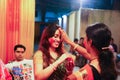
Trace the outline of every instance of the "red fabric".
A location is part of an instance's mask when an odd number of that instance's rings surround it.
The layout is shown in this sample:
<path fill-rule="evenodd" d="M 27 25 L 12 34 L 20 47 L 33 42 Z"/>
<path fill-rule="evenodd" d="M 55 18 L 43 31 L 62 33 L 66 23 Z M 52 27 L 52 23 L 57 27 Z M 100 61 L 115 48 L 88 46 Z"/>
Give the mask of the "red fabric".
<path fill-rule="evenodd" d="M 6 5 L 6 59 L 5 63 L 8 63 L 9 60 L 13 60 L 14 58 L 14 48 L 15 44 L 19 43 L 19 39 L 20 40 L 18 35 L 20 34 L 20 28 L 19 30 L 20 24 L 20 0 L 14 0 L 10 1 L 12 0 L 7 0 Z"/>
<path fill-rule="evenodd" d="M 12 78 L 8 70 L 5 66 L 1 60 L 0 61 L 0 80 L 12 80 Z"/>
<path fill-rule="evenodd" d="M 86 64 L 83 68 L 83 69 L 87 70 L 88 75 L 87 76 L 87 80 L 94 80 L 93 73 L 91 68 L 90 65 Z"/>

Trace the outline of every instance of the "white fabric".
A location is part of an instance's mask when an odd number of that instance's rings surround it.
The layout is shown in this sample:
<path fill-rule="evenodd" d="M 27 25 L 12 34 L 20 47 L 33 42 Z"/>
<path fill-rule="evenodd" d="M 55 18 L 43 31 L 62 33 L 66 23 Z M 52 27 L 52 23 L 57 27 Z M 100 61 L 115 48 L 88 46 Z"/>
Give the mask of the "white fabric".
<path fill-rule="evenodd" d="M 16 61 L 6 64 L 6 67 L 11 71 L 14 76 L 15 80 L 22 80 L 20 79 L 25 80 L 34 80 L 34 76 L 33 67 L 33 60 L 29 60 L 25 59 L 24 60 L 17 62 L 19 61 Z"/>

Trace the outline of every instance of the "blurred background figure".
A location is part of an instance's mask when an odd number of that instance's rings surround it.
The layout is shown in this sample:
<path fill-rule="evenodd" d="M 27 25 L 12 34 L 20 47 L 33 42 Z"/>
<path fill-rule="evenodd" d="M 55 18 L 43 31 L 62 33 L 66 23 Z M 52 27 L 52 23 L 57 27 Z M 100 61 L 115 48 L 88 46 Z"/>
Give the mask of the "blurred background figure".
<path fill-rule="evenodd" d="M 80 52 L 79 55 L 77 58 L 77 65 L 81 68 L 87 63 L 87 59 L 83 56 L 82 56 Z M 83 40 L 84 42 L 84 37 L 81 37 L 79 41 L 79 45 L 82 47 L 84 47 Z"/>
<path fill-rule="evenodd" d="M 9 71 L 5 66 L 1 59 L 0 60 L 0 80 L 12 80 L 12 76 L 10 75 Z"/>
<path fill-rule="evenodd" d="M 84 37 L 81 37 L 79 41 L 79 45 L 84 47 L 83 40 L 84 42 Z"/>
<path fill-rule="evenodd" d="M 76 56 L 78 55 L 78 52 L 76 51 L 71 47 L 70 48 L 70 53 L 71 53 Z M 74 40 L 74 43 L 78 44 L 79 41 L 76 37 Z"/>
<path fill-rule="evenodd" d="M 85 56 L 83 56 L 75 50 L 74 50 L 72 46 L 70 48 L 70 53 L 71 53 L 76 56 L 75 62 L 75 66 L 80 68 L 84 66 L 87 62 L 87 59 L 83 57 Z M 81 46 L 82 47 L 84 47 L 83 43 L 84 39 L 82 36 L 79 41 L 76 37 L 74 40 L 74 44 L 75 43 Z"/>
<path fill-rule="evenodd" d="M 114 43 L 114 39 L 112 37 L 111 40 L 110 45 L 113 47 L 114 51 L 114 52 L 118 52 L 118 48 L 116 44 Z"/>

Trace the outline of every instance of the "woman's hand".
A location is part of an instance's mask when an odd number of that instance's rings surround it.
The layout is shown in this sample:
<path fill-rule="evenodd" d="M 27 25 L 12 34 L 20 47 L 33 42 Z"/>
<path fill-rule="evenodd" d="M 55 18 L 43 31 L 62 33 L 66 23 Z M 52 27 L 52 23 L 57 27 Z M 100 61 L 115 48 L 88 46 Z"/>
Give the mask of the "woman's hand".
<path fill-rule="evenodd" d="M 67 43 L 69 43 L 71 41 L 65 31 L 60 28 L 59 29 L 59 30 L 61 34 L 61 40 L 62 40 Z"/>
<path fill-rule="evenodd" d="M 71 57 L 65 53 L 61 55 L 59 59 L 58 59 L 61 64 L 64 60 L 65 62 L 65 58 L 66 59 L 69 57 Z"/>
<path fill-rule="evenodd" d="M 74 66 L 74 60 L 72 55 L 68 53 L 63 53 L 65 54 L 62 54 L 60 58 L 58 60 L 60 64 L 63 62 L 67 72 L 67 75 L 70 75 L 72 73 Z"/>
<path fill-rule="evenodd" d="M 62 54 L 58 60 L 59 64 L 60 64 L 66 60 L 68 58 L 74 59 L 72 58 L 74 57 L 70 55 L 72 54 L 67 53 L 63 53 L 65 54 Z"/>
<path fill-rule="evenodd" d="M 67 71 L 67 75 L 70 75 L 72 73 L 74 66 L 74 60 L 71 58 L 67 58 L 65 62 L 65 66 Z"/>

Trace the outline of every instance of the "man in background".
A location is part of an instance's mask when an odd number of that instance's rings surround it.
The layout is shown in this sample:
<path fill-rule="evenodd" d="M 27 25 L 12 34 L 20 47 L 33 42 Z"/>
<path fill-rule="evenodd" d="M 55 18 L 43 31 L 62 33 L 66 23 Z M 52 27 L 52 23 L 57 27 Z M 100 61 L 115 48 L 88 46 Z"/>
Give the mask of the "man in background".
<path fill-rule="evenodd" d="M 75 65 L 76 66 L 80 68 L 84 66 L 87 62 L 87 59 L 82 56 L 81 54 L 76 51 L 71 47 L 70 49 L 70 53 L 71 53 L 76 56 Z M 74 44 L 75 43 L 83 47 L 84 47 L 83 43 L 84 39 L 82 36 L 79 41 L 76 37 L 74 40 Z"/>
<path fill-rule="evenodd" d="M 78 65 L 81 69 L 87 62 L 87 59 L 79 53 L 78 64 Z M 80 37 L 79 44 L 80 46 L 84 47 L 83 40 L 84 42 L 84 37 Z"/>
<path fill-rule="evenodd" d="M 71 53 L 76 56 L 78 53 L 79 52 L 75 51 L 71 46 L 70 48 L 70 53 Z M 75 37 L 74 41 L 77 45 L 79 40 L 76 38 Z"/>
<path fill-rule="evenodd" d="M 15 44 L 14 50 L 15 60 L 11 61 L 10 63 L 6 64 L 6 66 L 9 70 L 10 72 L 13 76 L 14 80 L 34 80 L 33 67 L 33 60 L 30 60 L 24 59 L 25 51 L 26 51 L 26 47 L 25 46 L 21 44 L 17 44 L 16 46 Z"/>
<path fill-rule="evenodd" d="M 116 51 L 117 53 L 117 46 L 114 42 L 114 39 L 112 37 L 111 40 L 110 44 L 113 48 L 115 53 Z"/>

